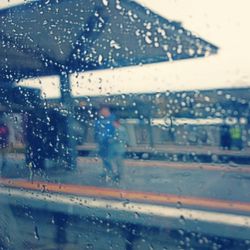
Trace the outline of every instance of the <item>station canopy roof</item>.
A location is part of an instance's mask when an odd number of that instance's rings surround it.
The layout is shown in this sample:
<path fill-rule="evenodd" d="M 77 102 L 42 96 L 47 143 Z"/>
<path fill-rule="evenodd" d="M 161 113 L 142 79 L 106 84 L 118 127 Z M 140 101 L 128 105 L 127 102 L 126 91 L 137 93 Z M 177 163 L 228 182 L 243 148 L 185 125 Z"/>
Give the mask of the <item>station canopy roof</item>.
<path fill-rule="evenodd" d="M 162 17 L 133 1 L 125 0 L 41 0 L 31 2 L 0 11 L 0 83 L 9 82 L 29 77 L 57 75 L 63 72 L 69 73 L 128 66 L 174 60 L 202 57 L 217 52 L 217 47 L 193 34 L 182 27 L 180 23 L 170 21 Z"/>

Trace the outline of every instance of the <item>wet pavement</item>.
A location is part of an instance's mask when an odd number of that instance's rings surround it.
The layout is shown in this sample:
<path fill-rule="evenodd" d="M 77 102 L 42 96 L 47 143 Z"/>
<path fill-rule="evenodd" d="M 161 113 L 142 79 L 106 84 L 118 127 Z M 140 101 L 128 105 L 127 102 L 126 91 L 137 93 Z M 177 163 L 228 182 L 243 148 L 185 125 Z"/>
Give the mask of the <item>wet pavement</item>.
<path fill-rule="evenodd" d="M 6 198 L 1 210 L 2 214 L 0 218 L 2 225 L 8 221 L 11 228 L 7 232 L 15 231 L 16 240 L 21 249 L 62 250 L 73 249 L 209 249 L 248 249 L 250 214 L 250 165 L 200 163 L 139 160 L 127 159 L 120 182 L 107 181 L 101 177 L 103 170 L 100 158 L 82 157 L 77 158 L 77 169 L 69 170 L 56 165 L 48 161 L 45 170 L 38 171 L 31 175 L 31 170 L 24 165 L 24 154 L 10 154 L 8 158 L 6 167 L 2 170 L 0 182 L 1 196 Z M 21 235 L 26 235 L 24 240 Z"/>
<path fill-rule="evenodd" d="M 126 160 L 123 175 L 119 183 L 111 181 L 107 182 L 102 176 L 103 170 L 101 161 L 97 158 L 89 158 L 79 157 L 76 170 L 69 170 L 59 167 L 52 166 L 48 161 L 46 170 L 40 172 L 36 172 L 33 177 L 33 181 L 43 181 L 55 183 L 70 184 L 89 186 L 105 187 L 126 190 L 145 192 L 150 192 L 162 194 L 170 194 L 184 196 L 224 200 L 231 201 L 250 202 L 250 195 L 249 191 L 250 187 L 250 166 L 246 165 L 222 164 L 166 162 L 134 160 Z M 24 164 L 24 155 L 10 155 L 7 166 L 2 172 L 2 177 L 7 178 L 14 178 L 30 180 L 31 176 L 31 172 Z"/>

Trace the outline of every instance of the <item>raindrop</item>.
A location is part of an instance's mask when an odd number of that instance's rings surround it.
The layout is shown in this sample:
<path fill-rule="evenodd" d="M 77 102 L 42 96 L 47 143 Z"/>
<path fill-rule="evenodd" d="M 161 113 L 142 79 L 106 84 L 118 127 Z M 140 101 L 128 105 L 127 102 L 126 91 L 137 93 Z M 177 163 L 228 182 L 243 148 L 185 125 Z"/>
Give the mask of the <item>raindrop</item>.
<path fill-rule="evenodd" d="M 179 200 L 177 203 L 177 208 L 181 208 L 182 206 L 182 204 Z"/>
<path fill-rule="evenodd" d="M 157 48 L 161 45 L 157 42 L 155 42 L 154 46 Z"/>
<path fill-rule="evenodd" d="M 150 244 L 149 247 L 150 250 L 154 250 L 154 248 L 152 244 Z"/>
<path fill-rule="evenodd" d="M 110 219 L 111 218 L 111 214 L 109 213 L 106 214 L 106 219 Z"/>
<path fill-rule="evenodd" d="M 101 64 L 102 64 L 103 60 L 103 56 L 101 55 L 99 55 L 98 58 L 98 63 Z"/>
<path fill-rule="evenodd" d="M 6 239 L 6 243 L 10 243 L 11 241 L 10 237 L 9 236 L 8 234 L 5 238 Z M 0 247 L 0 249 L 1 249 L 1 248 Z"/>
<path fill-rule="evenodd" d="M 136 213 L 134 214 L 136 219 L 139 219 L 140 218 L 140 214 L 138 212 L 134 212 Z"/>
<path fill-rule="evenodd" d="M 191 48 L 189 50 L 189 55 L 192 56 L 195 54 L 195 50 Z"/>
<path fill-rule="evenodd" d="M 109 2 L 108 0 L 102 0 L 104 6 L 108 6 Z"/>
<path fill-rule="evenodd" d="M 146 29 L 148 29 L 148 30 L 152 28 L 152 26 L 150 22 L 145 25 Z"/>
<path fill-rule="evenodd" d="M 35 226 L 34 232 L 34 236 L 36 240 L 39 240 L 40 239 L 37 226 Z"/>
<path fill-rule="evenodd" d="M 179 219 L 179 221 L 181 224 L 185 224 L 186 222 L 186 220 L 184 216 L 182 214 Z"/>
<path fill-rule="evenodd" d="M 146 35 L 148 36 L 145 36 L 145 40 L 147 44 L 151 44 L 152 42 L 152 38 L 151 40 L 150 35 Z"/>
<path fill-rule="evenodd" d="M 140 36 L 140 30 L 138 28 L 135 32 L 136 36 Z"/>
<path fill-rule="evenodd" d="M 110 42 L 110 47 L 116 49 L 120 49 L 121 47 L 116 41 L 112 40 Z"/>

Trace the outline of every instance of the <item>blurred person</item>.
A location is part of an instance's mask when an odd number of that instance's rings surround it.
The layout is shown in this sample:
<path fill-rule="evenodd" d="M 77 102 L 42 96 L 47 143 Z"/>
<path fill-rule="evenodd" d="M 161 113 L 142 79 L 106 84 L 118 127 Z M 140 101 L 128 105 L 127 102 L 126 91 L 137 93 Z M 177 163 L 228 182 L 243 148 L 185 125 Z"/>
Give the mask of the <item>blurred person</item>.
<path fill-rule="evenodd" d="M 222 148 L 222 149 L 226 149 L 230 150 L 231 149 L 232 139 L 231 141 L 230 126 L 227 124 L 225 123 L 221 125 L 220 130 L 220 144 Z"/>
<path fill-rule="evenodd" d="M 101 158 L 103 163 L 104 173 L 100 176 L 105 177 L 106 181 L 107 181 L 114 178 L 114 173 L 112 165 L 113 156 L 113 152 L 114 146 L 113 148 L 115 133 L 115 129 L 114 125 L 115 117 L 110 110 L 111 109 L 107 106 L 102 106 L 99 111 L 99 117 L 96 121 L 95 126 L 95 139 L 99 146 L 99 155 Z"/>
<path fill-rule="evenodd" d="M 26 127 L 26 138 L 27 142 L 26 153 L 26 164 L 32 171 L 37 170 L 44 170 L 45 168 L 45 155 L 44 144 L 43 139 L 44 141 L 43 130 L 43 125 L 41 119 L 38 114 L 32 113 L 31 112 L 28 116 Z"/>
<path fill-rule="evenodd" d="M 1 169 L 0 173 L 5 168 L 6 164 L 6 154 L 8 149 L 9 141 L 9 129 L 6 123 L 2 120 L 0 122 L 0 141 L 1 159 Z"/>
<path fill-rule="evenodd" d="M 114 142 L 112 146 L 113 146 L 113 151 L 112 149 L 113 155 L 113 162 L 114 166 L 116 169 L 115 181 L 119 182 L 120 179 L 123 175 L 124 163 L 124 159 L 126 150 L 128 143 L 128 135 L 125 127 L 123 126 L 122 125 L 119 119 L 117 119 L 114 121 L 115 133 Z"/>
<path fill-rule="evenodd" d="M 232 146 L 237 149 L 240 150 L 242 149 L 242 133 L 241 128 L 239 124 L 238 124 L 234 126 L 230 129 L 231 140 L 232 138 Z"/>

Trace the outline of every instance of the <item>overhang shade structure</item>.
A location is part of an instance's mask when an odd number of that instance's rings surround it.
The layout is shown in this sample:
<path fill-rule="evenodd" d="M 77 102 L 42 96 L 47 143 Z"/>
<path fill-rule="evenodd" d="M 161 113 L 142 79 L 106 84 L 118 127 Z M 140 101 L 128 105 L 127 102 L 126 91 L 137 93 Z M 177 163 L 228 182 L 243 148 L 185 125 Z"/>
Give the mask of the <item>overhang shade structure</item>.
<path fill-rule="evenodd" d="M 202 57 L 217 52 L 217 47 L 194 35 L 182 27 L 179 23 L 169 21 L 133 1 L 124 0 L 40 0 L 0 11 L 0 82 L 12 81 L 28 77 L 59 75 L 63 72 L 70 73 L 151 63 L 174 60 Z"/>
<path fill-rule="evenodd" d="M 169 21 L 145 8 L 133 1 L 127 0 L 38 0 L 16 7 L 0 11 L 0 84 L 9 83 L 28 77 L 60 75 L 61 102 L 66 111 L 65 134 L 62 138 L 64 151 L 61 155 L 69 168 L 76 169 L 76 143 L 72 125 L 74 121 L 74 113 L 69 76 L 71 73 L 152 63 L 190 58 L 201 57 L 217 52 L 217 47 L 194 35 L 187 31 L 178 23 Z M 38 129 L 40 124 L 34 124 Z"/>

